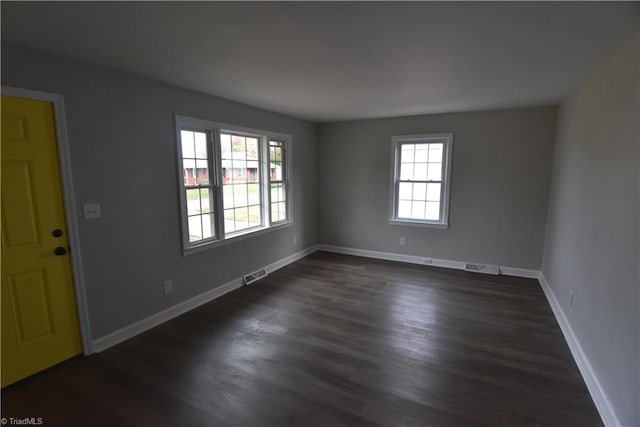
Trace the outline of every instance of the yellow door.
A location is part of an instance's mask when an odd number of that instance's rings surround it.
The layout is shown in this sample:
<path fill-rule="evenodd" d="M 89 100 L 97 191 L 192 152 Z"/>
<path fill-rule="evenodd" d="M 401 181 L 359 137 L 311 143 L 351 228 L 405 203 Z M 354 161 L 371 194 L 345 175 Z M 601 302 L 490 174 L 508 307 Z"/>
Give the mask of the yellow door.
<path fill-rule="evenodd" d="M 1 383 L 3 387 L 80 353 L 81 348 L 68 247 L 57 154 L 52 103 L 2 96 L 1 113 L 1 332 Z"/>

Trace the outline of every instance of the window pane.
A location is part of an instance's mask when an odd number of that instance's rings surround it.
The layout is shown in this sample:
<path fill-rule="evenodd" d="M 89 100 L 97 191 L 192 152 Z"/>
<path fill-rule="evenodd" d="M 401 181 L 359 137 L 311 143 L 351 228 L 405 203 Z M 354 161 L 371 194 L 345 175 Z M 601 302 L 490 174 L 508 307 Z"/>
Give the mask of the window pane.
<path fill-rule="evenodd" d="M 195 215 L 200 213 L 201 208 L 200 204 L 199 189 L 187 189 L 186 191 L 187 211 L 187 215 Z"/>
<path fill-rule="evenodd" d="M 286 201 L 285 184 L 281 184 L 278 189 L 279 196 L 279 200 L 283 202 L 287 202 Z"/>
<path fill-rule="evenodd" d="M 228 134 L 221 133 L 220 135 L 221 155 L 222 159 L 230 159 L 231 157 L 231 136 Z"/>
<path fill-rule="evenodd" d="M 426 200 L 426 184 L 424 183 L 414 183 L 413 188 L 413 195 L 412 199 L 414 200 L 418 200 L 422 201 Z"/>
<path fill-rule="evenodd" d="M 201 218 L 200 215 L 188 216 L 188 225 L 189 241 L 192 242 L 202 240 L 202 231 Z"/>
<path fill-rule="evenodd" d="M 236 231 L 248 228 L 248 207 L 242 207 L 234 209 L 235 217 L 234 222 L 235 220 L 235 227 Z"/>
<path fill-rule="evenodd" d="M 428 173 L 427 178 L 428 180 L 441 181 L 442 179 L 442 164 L 440 163 L 429 163 L 428 166 Z"/>
<path fill-rule="evenodd" d="M 195 142 L 195 158 L 206 159 L 208 158 L 207 149 L 206 138 L 206 134 L 202 132 L 194 132 Z"/>
<path fill-rule="evenodd" d="M 398 206 L 398 217 L 405 218 L 410 218 L 411 216 L 411 203 L 410 201 L 406 201 L 400 200 Z"/>
<path fill-rule="evenodd" d="M 255 160 L 249 160 L 245 163 L 244 167 L 248 170 L 247 171 L 244 175 L 246 182 L 253 181 L 255 181 L 254 182 L 259 180 L 258 176 L 255 172 L 258 170 L 259 166 L 259 161 Z"/>
<path fill-rule="evenodd" d="M 413 167 L 414 167 L 413 163 L 402 163 L 401 166 L 400 176 L 400 180 L 412 180 L 413 178 Z"/>
<path fill-rule="evenodd" d="M 182 158 L 194 158 L 194 133 L 190 131 L 182 130 L 181 131 Z"/>
<path fill-rule="evenodd" d="M 210 213 L 211 210 L 210 205 L 209 193 L 209 189 L 203 188 L 205 189 L 200 189 L 200 196 L 201 212 L 204 213 Z"/>
<path fill-rule="evenodd" d="M 415 166 L 413 179 L 415 180 L 419 180 L 423 181 L 427 179 L 427 164 L 425 163 L 416 163 Z"/>
<path fill-rule="evenodd" d="M 183 169 L 184 185 L 187 186 L 196 184 L 196 175 L 197 177 L 196 168 L 196 161 L 193 159 L 183 159 Z"/>
<path fill-rule="evenodd" d="M 410 200 L 412 196 L 412 185 L 414 184 L 408 183 L 400 183 L 399 186 L 399 199 L 406 200 Z"/>
<path fill-rule="evenodd" d="M 439 211 L 440 203 L 438 202 L 427 202 L 426 209 L 425 219 L 430 220 L 439 220 L 440 218 Z"/>
<path fill-rule="evenodd" d="M 250 137 L 246 138 L 246 150 L 247 154 L 246 158 L 250 160 L 256 160 L 256 162 L 259 158 L 258 142 L 258 138 L 248 138 Z"/>
<path fill-rule="evenodd" d="M 225 227 L 225 232 L 228 233 L 236 231 L 235 227 L 235 223 L 234 219 L 235 219 L 234 211 L 233 209 L 229 209 L 224 211 Z"/>
<path fill-rule="evenodd" d="M 214 228 L 212 222 L 213 216 L 209 214 L 205 215 L 202 215 L 202 228 L 203 238 L 208 238 L 213 237 L 214 233 L 213 234 Z"/>
<path fill-rule="evenodd" d="M 279 216 L 278 203 L 272 203 L 271 206 L 271 220 L 272 222 L 276 222 L 280 220 Z"/>
<path fill-rule="evenodd" d="M 196 160 L 196 168 L 195 185 L 209 185 L 209 177 L 208 162 L 205 160 Z"/>
<path fill-rule="evenodd" d="M 257 184 L 250 184 L 247 186 L 248 194 L 248 201 L 249 205 L 260 204 L 260 192 L 259 185 Z"/>
<path fill-rule="evenodd" d="M 269 154 L 269 160 L 272 162 L 284 162 L 284 143 L 280 141 L 273 141 L 273 140 L 269 142 L 270 147 Z"/>
<path fill-rule="evenodd" d="M 427 185 L 427 199 L 425 200 L 432 201 L 440 201 L 441 191 L 441 184 L 437 183 L 430 183 L 428 184 Z"/>
<path fill-rule="evenodd" d="M 273 203 L 271 206 L 271 218 L 272 222 L 276 222 L 286 220 L 286 203 L 282 202 L 277 202 L 279 203 Z"/>
<path fill-rule="evenodd" d="M 233 185 L 229 184 L 225 185 L 223 185 L 223 208 L 225 209 L 229 209 L 234 207 L 233 189 Z"/>
<path fill-rule="evenodd" d="M 256 165 L 249 168 L 248 173 L 249 177 L 248 175 L 249 182 L 259 182 L 259 177 L 258 172 L 259 168 L 257 163 L 256 161 Z"/>
<path fill-rule="evenodd" d="M 412 212 L 411 217 L 414 218 L 419 219 L 423 219 L 425 214 L 425 202 L 419 201 L 413 201 L 412 204 Z"/>
<path fill-rule="evenodd" d="M 271 202 L 278 202 L 279 200 L 279 192 L 278 190 L 279 184 L 272 184 L 271 187 Z"/>
<path fill-rule="evenodd" d="M 272 167 L 272 174 L 273 180 L 280 181 L 283 179 L 282 167 L 282 163 L 274 163 Z"/>
<path fill-rule="evenodd" d="M 442 143 L 438 143 L 432 144 L 434 143 L 430 144 L 429 145 L 429 162 L 442 162 L 443 149 L 443 145 Z"/>
<path fill-rule="evenodd" d="M 261 225 L 261 211 L 260 206 L 251 206 L 248 208 L 249 214 L 249 219 L 248 217 L 250 227 L 253 227 Z"/>
<path fill-rule="evenodd" d="M 232 182 L 239 183 L 246 182 L 246 160 L 234 160 L 232 163 Z M 238 155 L 237 153 L 234 153 L 234 157 Z"/>
<path fill-rule="evenodd" d="M 401 147 L 401 162 L 405 162 L 409 163 L 410 162 L 414 162 L 414 158 L 415 144 L 402 144 Z"/>
<path fill-rule="evenodd" d="M 422 162 L 426 163 L 428 160 L 428 154 L 429 144 L 418 144 L 416 145 L 415 156 L 415 162 Z"/>
<path fill-rule="evenodd" d="M 232 158 L 246 160 L 246 141 L 245 137 L 236 135 L 231 135 L 232 154 Z"/>
<path fill-rule="evenodd" d="M 276 147 L 275 146 L 273 155 L 272 160 L 276 162 L 281 162 L 284 160 L 283 157 L 283 152 L 282 147 Z"/>
<path fill-rule="evenodd" d="M 234 198 L 234 202 L 235 206 L 246 206 L 248 203 L 248 198 L 247 185 L 243 184 L 238 184 L 233 186 Z"/>

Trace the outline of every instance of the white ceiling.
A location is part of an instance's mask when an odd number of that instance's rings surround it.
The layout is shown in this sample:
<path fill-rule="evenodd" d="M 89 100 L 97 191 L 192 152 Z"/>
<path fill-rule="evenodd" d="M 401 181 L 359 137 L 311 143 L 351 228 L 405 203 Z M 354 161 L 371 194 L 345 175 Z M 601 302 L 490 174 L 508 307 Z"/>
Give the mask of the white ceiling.
<path fill-rule="evenodd" d="M 309 120 L 328 121 L 553 104 L 564 98 L 592 72 L 618 45 L 638 31 L 638 3 L 445 3 L 399 2 L 241 3 L 190 3 L 2 2 L 2 37 L 3 41 L 64 55 Z"/>

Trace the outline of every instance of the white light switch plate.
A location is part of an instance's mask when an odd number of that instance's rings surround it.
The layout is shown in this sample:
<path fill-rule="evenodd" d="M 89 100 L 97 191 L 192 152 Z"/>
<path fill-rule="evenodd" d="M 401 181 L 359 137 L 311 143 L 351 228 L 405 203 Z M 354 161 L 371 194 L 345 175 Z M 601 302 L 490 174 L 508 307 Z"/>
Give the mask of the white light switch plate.
<path fill-rule="evenodd" d="M 98 203 L 85 203 L 87 204 L 83 204 L 83 210 L 84 218 L 87 219 L 96 219 L 101 217 L 101 213 L 100 204 Z"/>

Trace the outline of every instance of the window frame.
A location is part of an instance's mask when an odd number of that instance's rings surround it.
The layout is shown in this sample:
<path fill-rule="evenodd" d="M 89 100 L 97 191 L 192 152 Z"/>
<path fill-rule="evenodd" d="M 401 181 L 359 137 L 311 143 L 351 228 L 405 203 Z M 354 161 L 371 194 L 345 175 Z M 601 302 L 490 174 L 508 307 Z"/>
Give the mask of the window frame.
<path fill-rule="evenodd" d="M 433 134 L 396 135 L 391 137 L 391 180 L 389 216 L 389 224 L 402 225 L 428 227 L 446 229 L 449 227 L 449 216 L 451 185 L 451 179 L 453 143 L 453 133 L 437 133 Z M 401 148 L 403 144 L 418 144 L 421 143 L 443 143 L 442 176 L 442 184 L 440 206 L 440 217 L 439 221 L 404 218 L 399 218 L 398 216 L 400 173 Z"/>
<path fill-rule="evenodd" d="M 178 175 L 179 206 L 181 227 L 183 256 L 207 250 L 288 227 L 294 224 L 293 216 L 292 147 L 292 136 L 288 134 L 240 126 L 180 115 L 175 115 L 175 132 Z M 229 133 L 258 138 L 259 148 L 259 158 L 260 170 L 255 173 L 260 176 L 260 201 L 262 225 L 232 232 L 225 232 L 224 223 L 223 178 L 222 158 L 220 146 L 220 133 Z M 190 187 L 184 184 L 184 175 L 181 132 L 183 130 L 206 133 L 208 158 L 210 202 L 214 212 L 215 232 L 213 237 L 193 242 L 189 241 L 186 189 Z M 287 219 L 272 224 L 270 214 L 271 204 L 268 149 L 270 140 L 275 140 L 283 142 L 285 149 L 284 165 L 283 172 L 286 184 L 285 190 Z"/>

